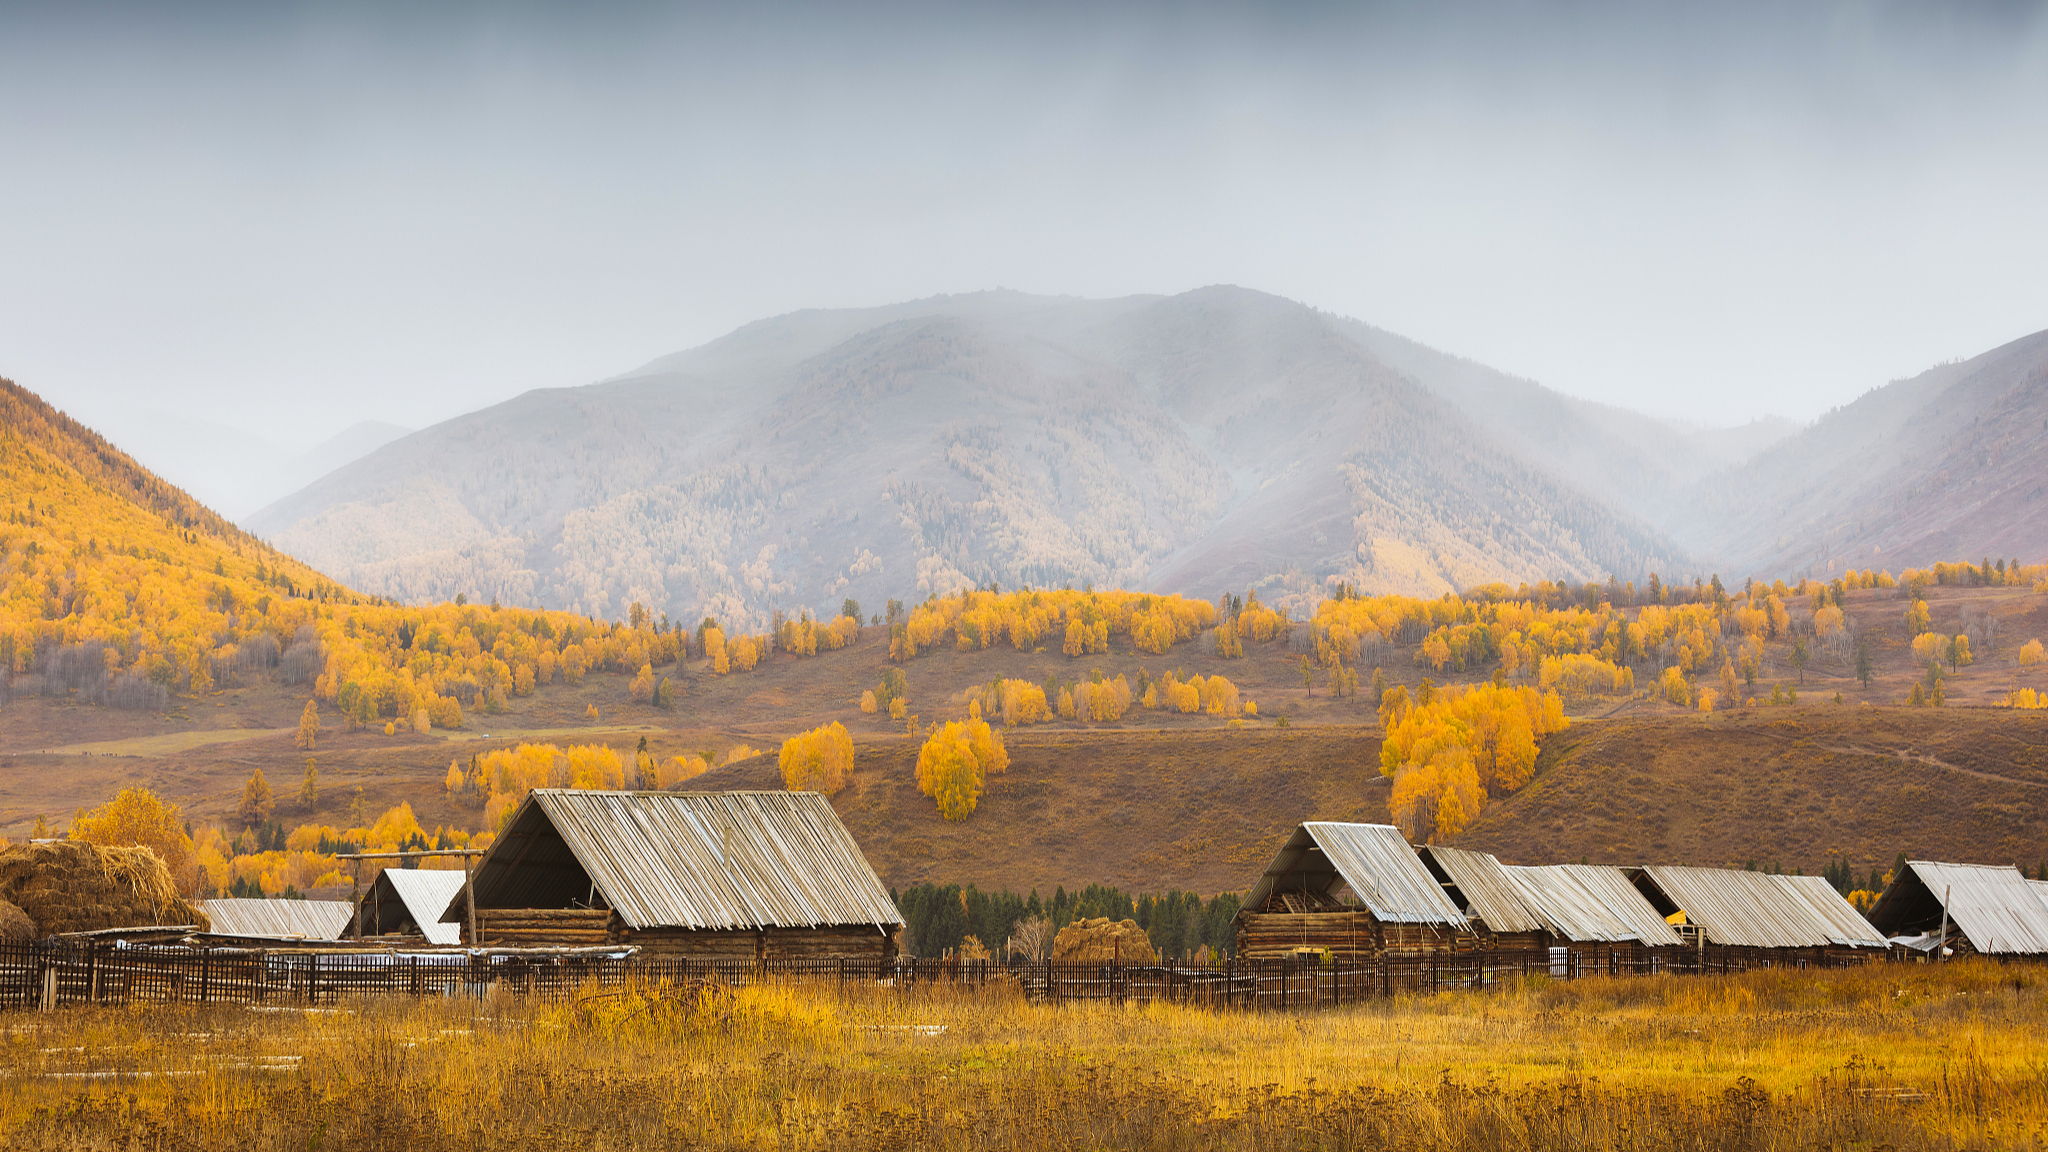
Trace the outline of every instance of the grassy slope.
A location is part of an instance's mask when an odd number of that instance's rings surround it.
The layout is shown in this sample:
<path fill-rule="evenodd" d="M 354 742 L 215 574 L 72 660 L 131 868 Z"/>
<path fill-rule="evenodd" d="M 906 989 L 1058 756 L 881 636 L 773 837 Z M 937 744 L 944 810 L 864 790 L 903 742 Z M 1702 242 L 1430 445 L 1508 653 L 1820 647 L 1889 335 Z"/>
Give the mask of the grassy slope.
<path fill-rule="evenodd" d="M 1836 852 L 1862 870 L 1890 863 L 1894 855 L 2022 864 L 2031 870 L 2048 855 L 2048 722 L 2039 714 L 1986 709 L 1904 709 L 1822 705 L 1710 717 L 1665 715 L 1582 723 L 1549 741 L 1540 777 L 1521 793 L 1493 805 L 1455 842 L 1496 852 L 1509 862 L 1685 863 L 1742 867 L 1747 862 L 1815 872 Z"/>

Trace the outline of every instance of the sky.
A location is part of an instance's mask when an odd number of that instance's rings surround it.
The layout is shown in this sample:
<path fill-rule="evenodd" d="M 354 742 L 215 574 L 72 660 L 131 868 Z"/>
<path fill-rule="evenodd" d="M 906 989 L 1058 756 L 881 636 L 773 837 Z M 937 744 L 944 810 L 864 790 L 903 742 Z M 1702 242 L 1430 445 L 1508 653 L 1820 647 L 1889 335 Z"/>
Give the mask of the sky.
<path fill-rule="evenodd" d="M 537 388 L 591 383 L 769 315 L 996 288 L 1099 297 L 1237 283 L 1354 317 L 1573 394 L 1716 426 L 1771 413 L 1806 420 L 1883 383 L 2048 327 L 2048 21 L 2040 4 L 1554 3 L 1381 5 L 387 5 L 0 5 L 0 372 L 116 436 L 165 431 L 164 413 L 229 425 L 297 451 L 365 419 L 416 428 Z"/>

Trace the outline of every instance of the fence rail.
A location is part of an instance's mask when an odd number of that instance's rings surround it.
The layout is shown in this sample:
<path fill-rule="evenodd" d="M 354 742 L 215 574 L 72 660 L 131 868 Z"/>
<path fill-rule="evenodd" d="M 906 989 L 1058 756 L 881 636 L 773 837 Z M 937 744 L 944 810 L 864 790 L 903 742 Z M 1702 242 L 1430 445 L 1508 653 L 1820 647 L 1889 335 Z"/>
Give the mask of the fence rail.
<path fill-rule="evenodd" d="M 1031 999 L 1047 1003 L 1172 1001 L 1254 1010 L 1314 1010 L 1406 993 L 1479 988 L 1504 980 L 1536 975 L 1569 980 L 1592 975 L 1725 974 L 1772 966 L 1841 967 L 1883 959 L 1883 954 L 1776 957 L 1736 950 L 1594 955 L 1561 948 L 1326 961 L 1318 955 L 1201 967 L 932 960 L 831 960 L 699 961 L 615 955 L 532 955 L 464 952 L 322 953 L 44 942 L 0 945 L 0 1009 L 160 1003 L 317 1005 L 357 996 L 570 995 L 587 985 L 615 986 L 634 980 L 711 980 L 732 985 L 798 980 L 913 991 L 926 986 L 1018 987 Z"/>

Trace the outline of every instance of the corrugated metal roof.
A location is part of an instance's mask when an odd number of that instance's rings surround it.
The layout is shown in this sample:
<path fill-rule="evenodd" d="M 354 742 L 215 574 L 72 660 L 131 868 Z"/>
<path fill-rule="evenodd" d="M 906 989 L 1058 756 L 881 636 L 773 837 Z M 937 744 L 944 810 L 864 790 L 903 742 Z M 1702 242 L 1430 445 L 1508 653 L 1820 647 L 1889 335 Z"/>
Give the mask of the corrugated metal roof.
<path fill-rule="evenodd" d="M 1630 881 L 1623 870 L 1611 866 L 1555 865 L 1551 866 L 1503 866 L 1505 872 L 1523 888 L 1525 899 L 1536 908 L 1556 935 L 1569 941 L 1588 942 L 1638 941 L 1649 946 L 1677 946 L 1684 941 Z"/>
<path fill-rule="evenodd" d="M 1467 915 L 1483 923 L 1493 933 L 1548 931 L 1550 926 L 1530 904 L 1521 886 L 1505 871 L 1505 867 L 1490 853 L 1426 844 L 1418 851 L 1427 866 L 1432 861 L 1465 900 Z"/>
<path fill-rule="evenodd" d="M 1382 922 L 1444 925 L 1465 932 L 1470 924 L 1423 865 L 1398 829 L 1388 825 L 1323 822 L 1307 822 L 1298 827 L 1256 883 L 1243 907 L 1261 908 L 1276 890 L 1299 890 L 1319 895 L 1329 894 L 1342 882 Z"/>
<path fill-rule="evenodd" d="M 1870 920 L 1893 935 L 1937 931 L 1943 902 L 1953 929 L 1960 930 L 1977 952 L 1989 954 L 2048 954 L 2048 906 L 2044 906 L 2036 888 L 2015 867 L 1908 861 L 1906 875 L 1895 878 L 1872 911 Z"/>
<path fill-rule="evenodd" d="M 557 840 L 590 885 L 629 926 L 727 929 L 871 924 L 885 928 L 903 923 L 899 911 L 825 798 L 814 792 L 752 791 L 678 793 L 543 789 L 529 795 L 479 865 L 474 883 L 479 907 L 559 907 L 586 899 L 585 890 L 564 888 L 567 858 L 546 841 Z M 530 854 L 553 870 L 552 878 L 520 871 Z M 460 911 L 452 906 L 442 918 L 456 920 Z"/>
<path fill-rule="evenodd" d="M 440 945 L 460 945 L 461 927 L 460 923 L 442 923 L 441 918 L 462 891 L 464 873 L 458 870 L 387 868 L 380 873 L 379 884 L 387 884 L 430 943 Z M 372 898 L 366 893 L 365 902 Z"/>
<path fill-rule="evenodd" d="M 2048 881 L 2038 880 L 2029 880 L 2028 883 L 2044 907 L 2048 907 Z"/>
<path fill-rule="evenodd" d="M 1788 877 L 1748 871 L 1661 865 L 1638 870 L 1673 904 L 1704 930 L 1710 942 L 1723 945 L 1771 948 L 1825 947 L 1831 945 L 1883 947 L 1885 939 L 1818 877 Z M 1827 889 L 1825 897 L 1814 885 Z"/>
<path fill-rule="evenodd" d="M 353 907 L 346 901 L 248 898 L 224 898 L 200 902 L 214 934 L 289 937 L 317 940 L 339 939 L 349 921 Z"/>

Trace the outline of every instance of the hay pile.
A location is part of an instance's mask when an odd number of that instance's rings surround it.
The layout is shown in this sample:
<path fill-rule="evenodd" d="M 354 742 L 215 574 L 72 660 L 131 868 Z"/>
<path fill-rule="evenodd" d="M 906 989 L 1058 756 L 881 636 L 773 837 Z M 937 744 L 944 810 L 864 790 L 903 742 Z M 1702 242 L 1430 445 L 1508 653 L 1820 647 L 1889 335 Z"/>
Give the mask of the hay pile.
<path fill-rule="evenodd" d="M 0 900 L 0 943 L 18 943 L 32 941 L 37 938 L 35 923 L 19 907 L 10 902 Z"/>
<path fill-rule="evenodd" d="M 1106 918 L 1092 918 L 1071 923 L 1060 930 L 1053 947 L 1053 960 L 1058 963 L 1119 963 L 1127 965 L 1149 965 L 1158 963 L 1158 957 L 1143 929 L 1129 918 L 1115 924 Z"/>
<path fill-rule="evenodd" d="M 203 913 L 180 897 L 168 869 L 153 851 L 139 847 L 102 847 L 77 840 L 11 845 L 0 849 L 0 900 L 11 902 L 33 923 L 36 936 L 110 928 L 156 925 L 208 925 Z"/>

